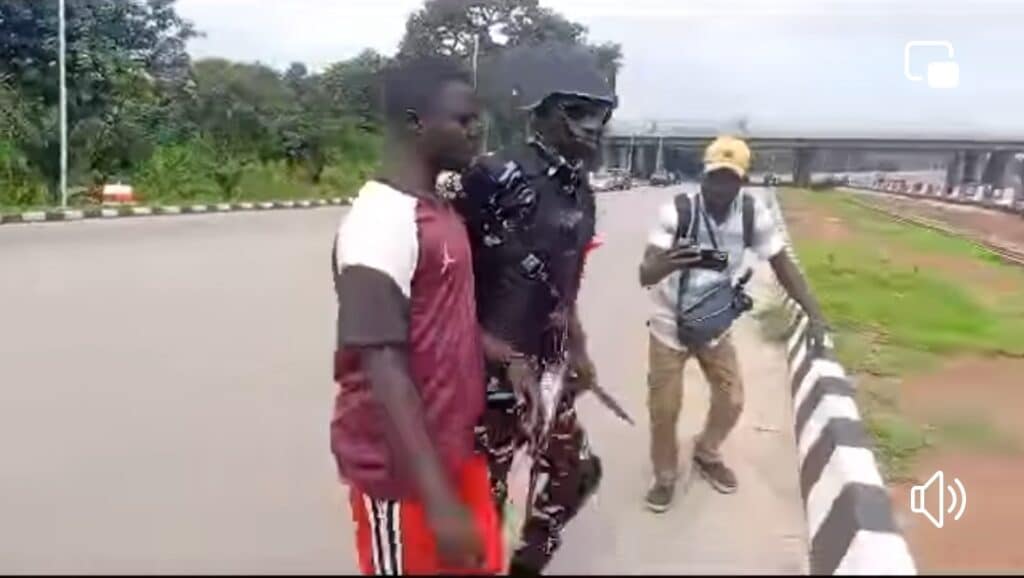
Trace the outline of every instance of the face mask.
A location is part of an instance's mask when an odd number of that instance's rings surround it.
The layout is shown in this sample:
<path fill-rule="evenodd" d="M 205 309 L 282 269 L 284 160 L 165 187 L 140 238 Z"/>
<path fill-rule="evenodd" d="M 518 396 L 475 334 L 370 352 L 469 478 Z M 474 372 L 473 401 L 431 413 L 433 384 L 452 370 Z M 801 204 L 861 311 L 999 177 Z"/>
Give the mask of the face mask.
<path fill-rule="evenodd" d="M 597 147 L 605 125 L 611 117 L 611 107 L 606 104 L 582 99 L 575 99 L 557 103 L 558 112 L 561 116 L 571 138 L 578 144 L 592 150 Z"/>

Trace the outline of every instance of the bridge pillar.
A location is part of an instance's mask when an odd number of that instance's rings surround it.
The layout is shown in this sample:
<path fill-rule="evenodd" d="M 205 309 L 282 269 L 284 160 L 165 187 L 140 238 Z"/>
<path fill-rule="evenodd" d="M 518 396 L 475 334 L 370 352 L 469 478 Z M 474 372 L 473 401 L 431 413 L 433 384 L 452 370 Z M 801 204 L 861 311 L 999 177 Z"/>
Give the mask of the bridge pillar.
<path fill-rule="evenodd" d="M 793 173 L 795 186 L 806 187 L 810 186 L 814 163 L 817 151 L 809 148 L 803 148 L 795 150 L 794 167 Z"/>
<path fill-rule="evenodd" d="M 647 164 L 647 146 L 642 144 L 637 146 L 636 155 L 636 163 L 634 167 L 634 176 L 641 178 L 647 178 L 649 175 Z"/>
<path fill-rule="evenodd" d="M 665 152 L 664 147 L 664 139 L 659 139 L 657 147 L 655 168 L 655 172 L 664 171 L 665 167 L 665 162 L 664 156 Z"/>
<path fill-rule="evenodd" d="M 966 151 L 964 154 L 964 171 L 962 184 L 979 184 L 982 180 L 982 174 L 984 166 L 984 153 L 976 151 Z"/>
<path fill-rule="evenodd" d="M 990 156 L 983 174 L 983 183 L 990 185 L 995 189 L 999 189 L 1010 186 L 1011 177 L 1008 172 L 1014 158 L 1013 151 L 995 151 Z"/>
<path fill-rule="evenodd" d="M 947 166 L 946 183 L 946 187 L 955 187 L 961 185 L 964 179 L 965 157 L 964 152 L 954 152 Z"/>
<path fill-rule="evenodd" d="M 627 145 L 618 145 L 616 149 L 618 161 L 617 168 L 625 169 L 629 167 L 629 161 L 630 147 Z"/>

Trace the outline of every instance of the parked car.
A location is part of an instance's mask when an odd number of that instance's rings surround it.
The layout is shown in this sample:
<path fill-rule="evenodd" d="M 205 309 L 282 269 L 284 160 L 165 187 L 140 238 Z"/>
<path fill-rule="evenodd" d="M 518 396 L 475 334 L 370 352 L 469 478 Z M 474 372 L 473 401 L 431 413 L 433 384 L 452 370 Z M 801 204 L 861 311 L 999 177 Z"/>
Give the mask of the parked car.
<path fill-rule="evenodd" d="M 613 169 L 608 169 L 607 173 L 609 177 L 609 181 L 607 190 L 612 191 L 628 190 L 633 187 L 632 176 L 624 169 L 615 168 Z"/>
<path fill-rule="evenodd" d="M 661 187 L 673 184 L 672 176 L 666 171 L 657 171 L 652 174 L 649 181 L 651 186 L 656 186 Z"/>
<path fill-rule="evenodd" d="M 589 181 L 592 189 L 596 192 L 604 192 L 614 190 L 615 178 L 612 174 L 606 171 L 600 171 L 596 173 L 591 173 Z"/>
<path fill-rule="evenodd" d="M 763 178 L 763 182 L 765 186 L 776 186 L 780 184 L 781 180 L 779 176 L 774 173 L 769 172 L 765 174 Z"/>

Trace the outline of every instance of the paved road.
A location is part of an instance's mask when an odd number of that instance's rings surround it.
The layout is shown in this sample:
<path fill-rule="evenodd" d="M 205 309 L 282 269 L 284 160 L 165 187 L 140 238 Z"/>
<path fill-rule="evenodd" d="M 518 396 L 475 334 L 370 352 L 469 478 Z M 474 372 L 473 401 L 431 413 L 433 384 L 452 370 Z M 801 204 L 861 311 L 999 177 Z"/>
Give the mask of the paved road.
<path fill-rule="evenodd" d="M 348 512 L 329 456 L 326 430 L 333 390 L 329 375 L 334 318 L 328 266 L 329 246 L 341 210 L 313 210 L 16 226 L 0 228 L 0 502 L 0 572 L 346 572 L 354 569 Z M 594 503 L 571 528 L 554 572 L 790 572 L 806 570 L 806 550 L 781 350 L 763 343 L 750 320 L 738 329 L 750 402 L 727 451 L 740 475 L 741 491 L 736 496 L 721 496 L 697 479 L 672 513 L 657 517 L 641 510 L 649 473 L 646 457 L 644 294 L 635 284 L 635 262 L 642 250 L 644 230 L 665 191 L 640 189 L 603 200 L 601 224 L 609 243 L 596 254 L 582 301 L 601 376 L 641 422 L 635 430 L 622 425 L 589 399 L 583 404 L 594 442 L 609 466 L 605 487 Z M 707 403 L 700 375 L 692 368 L 682 435 L 695 432 Z"/>

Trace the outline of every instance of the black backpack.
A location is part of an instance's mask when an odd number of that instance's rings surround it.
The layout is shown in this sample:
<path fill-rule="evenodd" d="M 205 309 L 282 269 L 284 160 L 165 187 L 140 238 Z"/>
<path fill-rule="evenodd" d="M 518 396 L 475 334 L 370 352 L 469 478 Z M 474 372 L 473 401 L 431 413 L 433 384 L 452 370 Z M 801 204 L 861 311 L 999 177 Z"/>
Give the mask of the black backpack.
<path fill-rule="evenodd" d="M 677 334 L 681 344 L 689 348 L 701 348 L 724 334 L 739 317 L 753 307 L 753 301 L 744 290 L 745 284 L 750 280 L 751 272 L 747 272 L 735 286 L 730 283 L 721 285 L 706 295 L 696 304 L 686 310 L 682 309 L 683 299 L 689 280 L 689 270 L 685 270 L 680 278 L 677 296 Z M 675 242 L 688 237 L 696 241 L 699 237 L 701 221 L 708 221 L 698 194 L 696 207 L 687 194 L 677 195 L 674 202 L 679 216 Z M 752 248 L 754 228 L 754 198 L 742 192 L 743 239 L 745 248 Z M 713 245 L 718 248 L 713 230 L 709 230 Z"/>

